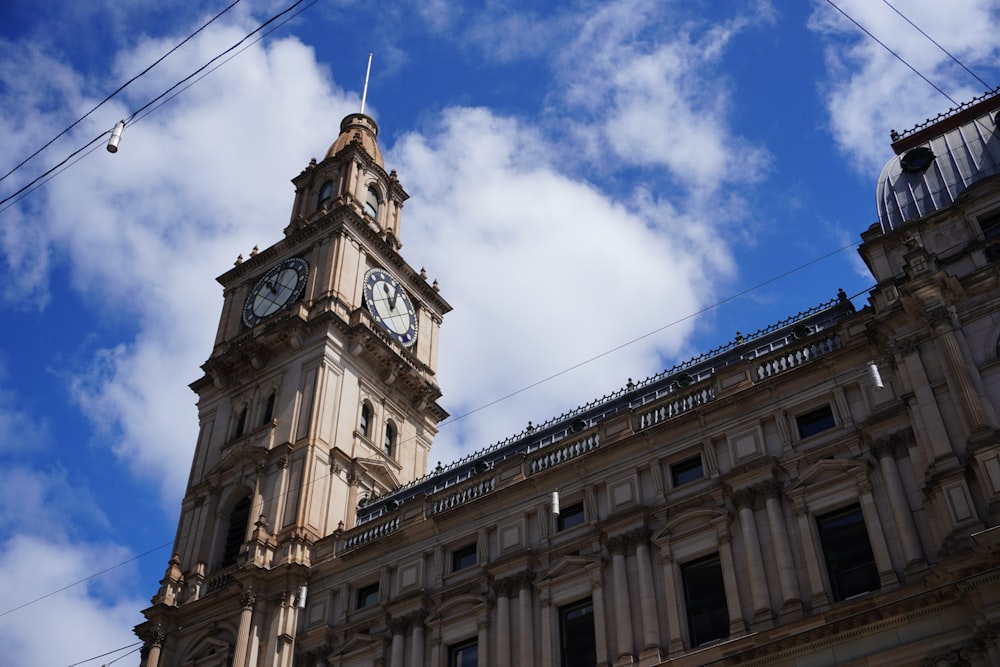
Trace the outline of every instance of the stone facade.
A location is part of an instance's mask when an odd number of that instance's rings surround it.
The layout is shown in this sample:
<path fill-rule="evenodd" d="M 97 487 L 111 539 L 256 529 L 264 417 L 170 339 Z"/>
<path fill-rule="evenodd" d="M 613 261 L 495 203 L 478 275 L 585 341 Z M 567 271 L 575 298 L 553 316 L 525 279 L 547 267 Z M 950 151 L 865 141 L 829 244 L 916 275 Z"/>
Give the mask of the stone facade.
<path fill-rule="evenodd" d="M 373 120 L 349 115 L 327 157 L 295 179 L 297 199 L 285 239 L 219 277 L 227 296 L 215 349 L 195 384 L 202 425 L 172 561 L 137 633 L 145 642 L 143 667 L 315 667 L 497 665 L 1000 665 L 1000 421 L 1000 179 L 989 155 L 997 153 L 996 96 L 986 97 L 895 141 L 897 152 L 879 183 L 880 197 L 927 188 L 918 205 L 885 206 L 883 219 L 862 234 L 861 254 L 877 284 L 859 311 L 843 295 L 533 428 L 429 474 L 425 465 L 436 423 L 445 417 L 434 376 L 438 327 L 450 306 L 398 254 L 399 211 L 406 194 L 381 163 Z M 239 319 L 265 271 L 290 257 L 303 258 L 311 268 L 301 296 L 251 326 Z M 417 343 L 407 348 L 362 297 L 372 267 L 389 271 L 416 306 Z M 952 131 L 981 137 L 959 147 L 973 157 L 955 168 L 956 141 L 935 144 Z M 957 192 L 934 206 L 935 184 Z"/>

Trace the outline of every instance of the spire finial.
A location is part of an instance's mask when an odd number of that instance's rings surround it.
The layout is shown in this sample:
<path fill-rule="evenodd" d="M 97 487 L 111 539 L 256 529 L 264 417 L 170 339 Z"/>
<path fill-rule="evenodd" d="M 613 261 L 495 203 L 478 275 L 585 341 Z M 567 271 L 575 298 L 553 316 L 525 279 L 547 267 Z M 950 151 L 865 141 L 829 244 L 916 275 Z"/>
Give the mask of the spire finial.
<path fill-rule="evenodd" d="M 372 53 L 369 53 L 369 55 L 364 84 L 360 111 L 361 115 L 365 113 L 366 100 L 372 59 Z"/>

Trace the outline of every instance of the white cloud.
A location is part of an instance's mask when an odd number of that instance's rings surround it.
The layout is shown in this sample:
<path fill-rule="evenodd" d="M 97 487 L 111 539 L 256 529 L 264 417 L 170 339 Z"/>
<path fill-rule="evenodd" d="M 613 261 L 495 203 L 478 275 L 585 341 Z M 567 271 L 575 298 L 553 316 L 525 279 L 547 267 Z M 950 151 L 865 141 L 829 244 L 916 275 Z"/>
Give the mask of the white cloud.
<path fill-rule="evenodd" d="M 129 629 L 141 620 L 140 611 L 146 603 L 125 593 L 135 587 L 136 571 L 132 563 L 76 584 L 131 558 L 127 548 L 88 536 L 106 533 L 107 523 L 93 495 L 64 469 L 53 468 L 44 473 L 9 461 L 5 467 L 4 485 L 0 486 L 0 524 L 6 528 L 0 542 L 0 589 L 6 591 L 0 609 L 0 653 L 20 665 L 67 665 L 137 641 Z M 53 629 L 58 629 L 58 641 L 53 641 Z"/>
<path fill-rule="evenodd" d="M 560 73 L 567 83 L 561 96 L 572 108 L 575 119 L 582 113 L 587 120 L 573 122 L 577 140 L 587 146 L 592 161 L 606 164 L 609 150 L 618 165 L 667 168 L 673 177 L 695 193 L 710 194 L 726 183 L 758 180 L 770 161 L 766 151 L 733 134 L 727 123 L 732 111 L 727 79 L 716 70 L 732 39 L 742 31 L 772 20 L 768 3 L 759 3 L 746 14 L 711 25 L 683 20 L 672 6 L 641 0 L 628 0 L 604 5 L 585 20 L 580 32 L 559 55 Z M 680 24 L 674 29 L 658 31 L 652 40 L 647 33 L 669 21 Z M 740 169 L 733 169 L 734 156 L 739 156 Z"/>
<path fill-rule="evenodd" d="M 0 544 L 0 586 L 5 592 L 2 613 L 44 596 L 50 596 L 4 615 L 0 624 L 0 652 L 10 664 L 33 665 L 69 665 L 139 641 L 129 629 L 143 619 L 139 612 L 145 605 L 143 600 L 122 595 L 122 590 L 130 585 L 135 573 L 130 567 L 120 568 L 88 582 L 51 595 L 55 591 L 128 559 L 128 552 L 121 547 L 69 542 L 36 536 L 17 535 Z"/>
<path fill-rule="evenodd" d="M 953 106 L 952 100 L 961 103 L 985 92 L 986 88 L 884 3 L 876 3 L 865 0 L 845 0 L 836 4 L 919 73 L 915 73 L 826 2 L 817 2 L 809 27 L 827 40 L 825 54 L 831 81 L 826 87 L 825 94 L 832 132 L 842 150 L 854 159 L 858 170 L 865 173 L 878 173 L 885 160 L 884 145 L 891 129 L 902 131 L 924 121 L 932 110 L 945 111 Z M 996 64 L 1000 51 L 994 36 L 1000 31 L 1000 4 L 994 0 L 958 0 L 944 4 L 933 0 L 915 0 L 911 3 L 891 3 L 925 33 L 987 82 L 998 80 Z M 949 96 L 950 100 L 936 90 L 935 86 Z M 931 83 L 921 81 L 921 75 Z"/>
<path fill-rule="evenodd" d="M 587 184 L 560 174 L 550 157 L 555 153 L 542 135 L 514 119 L 498 117 L 484 109 L 452 109 L 443 115 L 440 125 L 425 135 L 407 135 L 389 156 L 414 194 L 402 225 L 407 256 L 440 281 L 443 296 L 455 307 L 443 325 L 440 381 L 445 394 L 443 403 L 457 415 L 568 368 L 701 308 L 716 283 L 705 276 L 728 277 L 733 269 L 724 246 L 665 204 L 643 196 L 628 208 Z M 688 322 L 584 367 L 444 430 L 431 456 L 446 461 L 458 453 L 458 441 L 468 450 L 480 448 L 523 428 L 529 418 L 538 423 L 626 383 L 629 374 L 642 374 L 658 367 L 660 355 L 676 353 L 692 325 Z"/>

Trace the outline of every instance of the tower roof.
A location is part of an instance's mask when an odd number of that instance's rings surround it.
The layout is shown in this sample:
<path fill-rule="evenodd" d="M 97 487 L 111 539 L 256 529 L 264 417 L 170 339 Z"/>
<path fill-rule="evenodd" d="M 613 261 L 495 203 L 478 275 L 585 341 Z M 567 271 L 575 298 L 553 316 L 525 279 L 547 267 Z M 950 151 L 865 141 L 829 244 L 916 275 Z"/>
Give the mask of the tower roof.
<path fill-rule="evenodd" d="M 1000 173 L 1000 133 L 997 126 L 997 117 L 1000 112 L 1000 87 L 901 134 L 892 131 L 894 155 L 883 168 L 877 184 L 877 201 L 879 220 L 884 231 L 894 229 L 905 223 L 951 205 L 962 192 L 977 181 Z"/>
<path fill-rule="evenodd" d="M 351 142 L 357 140 L 378 165 L 384 169 L 383 159 L 377 143 L 378 125 L 371 117 L 361 113 L 348 114 L 341 122 L 340 134 L 330 147 L 325 157 L 329 158 L 340 152 Z"/>

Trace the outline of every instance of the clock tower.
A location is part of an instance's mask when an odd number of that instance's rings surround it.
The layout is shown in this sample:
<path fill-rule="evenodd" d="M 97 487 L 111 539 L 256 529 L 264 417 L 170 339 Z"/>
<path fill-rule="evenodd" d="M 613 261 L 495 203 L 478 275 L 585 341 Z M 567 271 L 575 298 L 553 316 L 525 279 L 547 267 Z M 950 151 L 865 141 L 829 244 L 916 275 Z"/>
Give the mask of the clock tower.
<path fill-rule="evenodd" d="M 192 389 L 198 394 L 199 433 L 170 564 L 138 633 L 144 640 L 143 667 L 290 665 L 298 610 L 304 603 L 310 569 L 319 556 L 313 546 L 323 538 L 354 525 L 357 505 L 424 475 L 437 424 L 448 415 L 437 402 L 441 394 L 435 378 L 439 326 L 450 307 L 422 271 L 416 271 L 399 255 L 402 205 L 408 196 L 393 172 L 386 172 L 377 142 L 378 126 L 372 118 L 357 112 L 341 121 L 340 133 L 320 163 L 313 160 L 296 178 L 291 218 L 280 241 L 262 251 L 255 250 L 218 278 L 225 298 L 213 349 Z"/>

